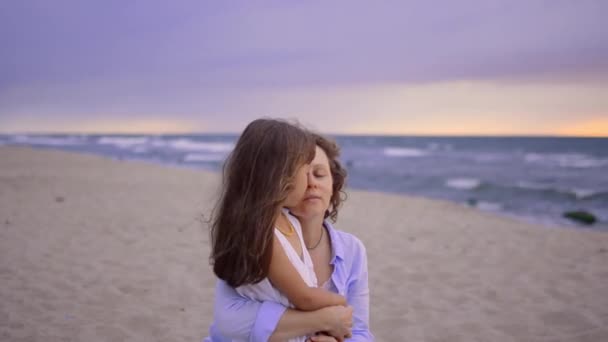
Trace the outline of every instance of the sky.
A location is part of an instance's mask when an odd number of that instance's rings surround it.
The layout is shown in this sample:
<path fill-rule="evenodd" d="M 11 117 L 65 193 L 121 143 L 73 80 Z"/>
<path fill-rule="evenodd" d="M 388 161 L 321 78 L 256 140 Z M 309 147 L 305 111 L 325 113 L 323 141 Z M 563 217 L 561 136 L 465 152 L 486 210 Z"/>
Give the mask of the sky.
<path fill-rule="evenodd" d="M 258 116 L 296 119 L 307 126 L 326 133 L 351 134 L 452 135 L 549 135 L 608 136 L 608 27 L 605 23 L 608 1 L 558 0 L 361 1 L 357 0 L 207 1 L 196 0 L 166 1 L 9 0 L 0 2 L 0 133 L 44 132 L 49 133 L 237 133 Z"/>

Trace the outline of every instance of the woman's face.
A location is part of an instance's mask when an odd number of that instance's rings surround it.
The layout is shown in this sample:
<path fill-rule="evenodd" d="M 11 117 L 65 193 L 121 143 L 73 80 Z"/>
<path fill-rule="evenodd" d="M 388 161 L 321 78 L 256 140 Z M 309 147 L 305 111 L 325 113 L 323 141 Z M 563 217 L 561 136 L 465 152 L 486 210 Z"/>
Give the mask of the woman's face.
<path fill-rule="evenodd" d="M 314 158 L 310 165 L 310 168 L 307 174 L 307 186 L 303 198 L 296 206 L 288 206 L 292 213 L 299 218 L 308 218 L 318 216 L 323 216 L 329 207 L 331 198 L 333 193 L 333 181 L 328 158 L 324 150 L 317 145 Z"/>
<path fill-rule="evenodd" d="M 304 164 L 297 170 L 292 181 L 291 188 L 283 205 L 283 206 L 288 207 L 294 206 L 301 202 L 307 188 L 308 179 L 308 175 L 310 167 L 310 164 Z"/>

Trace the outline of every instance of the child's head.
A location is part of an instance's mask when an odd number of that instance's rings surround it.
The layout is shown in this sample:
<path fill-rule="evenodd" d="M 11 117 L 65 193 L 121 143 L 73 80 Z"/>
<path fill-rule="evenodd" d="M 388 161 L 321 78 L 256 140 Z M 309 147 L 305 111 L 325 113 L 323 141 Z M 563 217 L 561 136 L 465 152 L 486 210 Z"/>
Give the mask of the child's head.
<path fill-rule="evenodd" d="M 212 250 L 211 257 L 215 274 L 233 287 L 258 282 L 267 276 L 272 250 L 273 224 L 282 207 L 297 204 L 306 190 L 306 178 L 307 164 L 313 159 L 315 151 L 315 142 L 313 136 L 306 130 L 281 120 L 259 119 L 250 123 L 241 134 L 235 147 L 225 163 L 222 194 L 215 209 L 211 230 Z"/>

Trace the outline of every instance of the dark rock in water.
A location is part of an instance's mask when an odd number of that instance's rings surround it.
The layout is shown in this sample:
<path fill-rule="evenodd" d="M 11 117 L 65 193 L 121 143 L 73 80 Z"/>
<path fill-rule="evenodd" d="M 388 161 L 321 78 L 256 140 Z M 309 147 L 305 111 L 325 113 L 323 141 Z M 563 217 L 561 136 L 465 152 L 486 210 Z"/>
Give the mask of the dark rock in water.
<path fill-rule="evenodd" d="M 563 216 L 577 222 L 585 224 L 590 225 L 596 222 L 597 218 L 592 214 L 586 211 L 568 211 L 563 214 Z"/>
<path fill-rule="evenodd" d="M 61 196 L 57 196 L 55 199 L 56 202 L 60 203 L 65 201 L 65 198 Z"/>
<path fill-rule="evenodd" d="M 347 160 L 346 163 L 347 168 L 352 168 L 354 165 L 354 161 L 350 160 Z"/>
<path fill-rule="evenodd" d="M 467 204 L 470 206 L 476 206 L 478 202 L 477 199 L 473 198 L 469 198 L 468 200 L 467 198 Z"/>

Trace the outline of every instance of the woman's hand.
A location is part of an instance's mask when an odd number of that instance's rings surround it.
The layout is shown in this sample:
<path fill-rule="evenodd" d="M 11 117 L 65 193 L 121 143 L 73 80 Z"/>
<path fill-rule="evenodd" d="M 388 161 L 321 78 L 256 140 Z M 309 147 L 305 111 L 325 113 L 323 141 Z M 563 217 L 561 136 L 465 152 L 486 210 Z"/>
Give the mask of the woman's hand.
<path fill-rule="evenodd" d="M 338 342 L 338 340 L 332 336 L 322 335 L 316 335 L 311 337 L 306 340 L 308 342 Z"/>
<path fill-rule="evenodd" d="M 349 306 L 331 306 L 322 309 L 325 316 L 325 320 L 328 324 L 327 333 L 333 337 L 339 342 L 344 340 L 344 338 L 352 337 L 353 313 L 353 308 Z"/>

